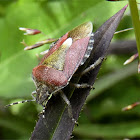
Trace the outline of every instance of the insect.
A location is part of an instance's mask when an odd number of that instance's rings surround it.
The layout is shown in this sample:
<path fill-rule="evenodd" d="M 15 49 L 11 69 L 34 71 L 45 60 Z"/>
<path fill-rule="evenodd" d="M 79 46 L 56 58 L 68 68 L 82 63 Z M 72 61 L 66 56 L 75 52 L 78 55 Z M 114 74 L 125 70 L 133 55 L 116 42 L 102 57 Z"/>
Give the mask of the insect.
<path fill-rule="evenodd" d="M 34 68 L 33 69 L 32 74 L 32 78 L 34 82 L 36 87 L 36 91 L 32 92 L 32 94 L 33 100 L 27 100 L 19 102 L 15 102 L 6 106 L 10 106 L 12 105 L 26 102 L 35 101 L 39 104 L 43 106 L 43 118 L 45 118 L 44 111 L 45 113 L 45 108 L 49 99 L 50 99 L 52 95 L 56 94 L 56 93 L 61 95 L 61 96 L 68 106 L 68 108 L 69 116 L 73 119 L 72 111 L 71 107 L 70 102 L 62 90 L 65 87 L 69 84 L 70 80 L 80 65 L 83 65 L 89 56 L 93 48 L 93 42 L 94 44 L 92 29 L 93 26 L 91 22 L 87 22 L 80 25 L 72 30 L 68 32 L 59 39 L 52 45 L 51 46 L 50 50 L 46 53 L 38 65 Z M 94 64 L 85 70 L 83 73 L 84 74 L 92 69 L 101 62 L 101 60 L 97 60 L 97 64 Z M 90 86 L 86 84 L 73 84 L 75 87 L 80 88 L 88 88 L 92 86 Z"/>

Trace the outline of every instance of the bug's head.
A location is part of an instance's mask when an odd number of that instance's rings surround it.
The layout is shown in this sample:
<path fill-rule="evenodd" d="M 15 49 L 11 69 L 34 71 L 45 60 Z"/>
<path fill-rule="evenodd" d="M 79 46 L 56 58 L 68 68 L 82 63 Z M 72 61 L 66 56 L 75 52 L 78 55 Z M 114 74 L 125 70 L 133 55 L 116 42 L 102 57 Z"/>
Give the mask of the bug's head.
<path fill-rule="evenodd" d="M 49 87 L 46 85 L 33 79 L 36 87 L 36 92 L 35 90 L 32 94 L 38 104 L 41 104 L 43 107 L 51 97 L 52 96 L 52 92 L 51 92 Z"/>

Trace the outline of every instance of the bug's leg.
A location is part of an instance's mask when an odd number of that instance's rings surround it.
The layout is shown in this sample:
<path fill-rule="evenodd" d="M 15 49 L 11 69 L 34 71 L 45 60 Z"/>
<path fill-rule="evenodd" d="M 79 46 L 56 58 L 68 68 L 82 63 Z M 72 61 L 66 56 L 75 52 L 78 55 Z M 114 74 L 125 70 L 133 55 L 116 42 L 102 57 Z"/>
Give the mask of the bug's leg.
<path fill-rule="evenodd" d="M 34 99 L 32 100 L 25 100 L 17 102 L 12 103 L 5 106 L 6 107 L 12 106 L 17 104 L 29 102 L 36 101 Z"/>
<path fill-rule="evenodd" d="M 45 106 L 43 106 L 42 115 L 43 118 L 45 118 Z"/>
<path fill-rule="evenodd" d="M 42 110 L 38 115 L 38 116 L 42 115 L 43 120 L 45 117 L 45 113 L 46 105 L 42 105 L 43 109 Z"/>
<path fill-rule="evenodd" d="M 33 99 L 31 100 L 25 100 L 12 103 L 5 106 L 6 107 L 7 107 L 18 104 L 23 103 L 35 101 L 36 99 L 34 95 L 36 94 L 36 91 L 33 91 L 31 95 L 32 95 Z"/>
<path fill-rule="evenodd" d="M 43 120 L 45 117 L 45 111 L 47 104 L 47 102 L 44 102 L 42 106 L 43 106 L 43 109 L 41 113 L 42 115 Z M 52 95 L 51 94 L 51 96 L 52 96 Z M 50 98 L 51 98 L 51 97 L 50 96 Z"/>
<path fill-rule="evenodd" d="M 81 76 L 89 72 L 99 65 L 100 63 L 101 65 L 102 60 L 103 62 L 104 57 L 100 57 L 96 62 L 95 60 L 95 63 L 91 65 L 87 68 L 81 73 L 80 72 L 80 76 Z M 77 88 L 87 88 L 94 89 L 94 87 L 90 85 L 85 83 L 81 84 L 70 83 L 71 85 Z"/>
<path fill-rule="evenodd" d="M 68 112 L 69 116 L 76 125 L 77 123 L 73 116 L 72 112 L 72 108 L 69 100 L 65 94 L 64 94 L 62 90 L 60 90 L 60 94 L 62 98 L 68 106 Z"/>
<path fill-rule="evenodd" d="M 34 100 L 36 100 L 36 96 L 37 92 L 35 91 L 33 91 L 31 95 Z"/>
<path fill-rule="evenodd" d="M 104 57 L 100 57 L 96 62 L 95 60 L 95 63 L 91 65 L 87 68 L 80 74 L 81 76 L 89 72 L 99 65 L 100 63 L 101 65 L 101 63 L 104 59 Z"/>
<path fill-rule="evenodd" d="M 63 92 L 64 91 L 60 91 L 61 94 L 60 94 L 62 98 L 68 106 L 68 111 L 70 118 L 72 118 L 73 120 L 72 108 L 69 100 Z"/>

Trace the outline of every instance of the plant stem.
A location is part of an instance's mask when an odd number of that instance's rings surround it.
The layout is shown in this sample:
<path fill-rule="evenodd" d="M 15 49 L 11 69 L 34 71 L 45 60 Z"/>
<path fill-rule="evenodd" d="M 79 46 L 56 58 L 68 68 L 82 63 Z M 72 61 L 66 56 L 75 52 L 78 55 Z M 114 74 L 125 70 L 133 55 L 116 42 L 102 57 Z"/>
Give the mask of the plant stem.
<path fill-rule="evenodd" d="M 139 62 L 140 60 L 140 24 L 138 10 L 136 0 L 129 0 L 129 4 L 131 13 L 132 20 L 134 28 L 136 38 L 137 48 L 139 56 Z"/>

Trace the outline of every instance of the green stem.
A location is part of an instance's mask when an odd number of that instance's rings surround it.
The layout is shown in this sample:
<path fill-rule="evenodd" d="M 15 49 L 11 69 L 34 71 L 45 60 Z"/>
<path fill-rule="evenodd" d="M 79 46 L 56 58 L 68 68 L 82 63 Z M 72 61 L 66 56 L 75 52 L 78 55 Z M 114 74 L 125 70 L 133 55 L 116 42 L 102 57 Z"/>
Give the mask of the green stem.
<path fill-rule="evenodd" d="M 139 62 L 140 60 L 140 23 L 138 11 L 136 0 L 129 0 L 129 4 L 132 18 L 132 20 L 134 28 L 136 38 L 137 48 L 139 56 Z"/>

